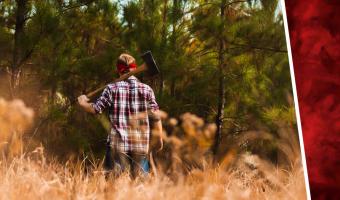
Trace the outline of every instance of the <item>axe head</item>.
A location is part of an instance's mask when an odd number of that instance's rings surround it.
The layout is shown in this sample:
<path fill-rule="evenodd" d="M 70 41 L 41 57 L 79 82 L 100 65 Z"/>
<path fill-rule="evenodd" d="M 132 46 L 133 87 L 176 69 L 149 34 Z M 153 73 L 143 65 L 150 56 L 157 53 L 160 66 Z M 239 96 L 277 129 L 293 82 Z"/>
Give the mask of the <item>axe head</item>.
<path fill-rule="evenodd" d="M 144 53 L 141 57 L 146 65 L 147 67 L 146 73 L 150 76 L 153 76 L 159 74 L 160 72 L 156 63 L 152 55 L 151 51 L 148 51 Z"/>

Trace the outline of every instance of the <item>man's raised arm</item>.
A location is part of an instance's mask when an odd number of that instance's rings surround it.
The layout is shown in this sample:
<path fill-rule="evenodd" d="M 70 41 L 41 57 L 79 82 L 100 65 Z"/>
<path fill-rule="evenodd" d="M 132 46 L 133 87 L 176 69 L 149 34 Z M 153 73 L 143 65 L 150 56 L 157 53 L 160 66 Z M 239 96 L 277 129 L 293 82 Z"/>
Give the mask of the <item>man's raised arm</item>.
<path fill-rule="evenodd" d="M 89 103 L 89 100 L 87 96 L 86 95 L 82 95 L 78 97 L 78 102 L 79 104 L 83 109 L 84 110 L 87 112 L 94 114 L 96 113 L 96 112 L 91 103 Z"/>
<path fill-rule="evenodd" d="M 78 97 L 78 102 L 81 107 L 87 112 L 95 114 L 98 113 L 102 113 L 107 107 L 111 106 L 111 92 L 109 87 L 106 87 L 99 98 L 97 99 L 95 103 L 89 103 L 89 99 L 86 95 L 82 95 Z"/>

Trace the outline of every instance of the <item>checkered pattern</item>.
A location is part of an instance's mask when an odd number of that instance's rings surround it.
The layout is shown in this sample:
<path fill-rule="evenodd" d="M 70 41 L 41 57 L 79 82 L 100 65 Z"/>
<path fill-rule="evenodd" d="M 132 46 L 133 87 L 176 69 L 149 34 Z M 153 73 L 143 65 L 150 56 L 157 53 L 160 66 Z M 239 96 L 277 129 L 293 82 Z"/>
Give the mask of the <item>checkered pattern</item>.
<path fill-rule="evenodd" d="M 114 83 L 108 85 L 96 102 L 92 104 L 93 107 L 97 113 L 101 113 L 108 108 L 109 117 L 111 124 L 111 133 L 109 137 L 111 138 L 111 145 L 120 152 L 129 152 L 145 154 L 148 153 L 149 148 L 150 132 L 148 112 L 153 112 L 159 109 L 158 105 L 156 102 L 153 90 L 149 86 L 138 81 L 136 77 L 132 76 L 127 79 L 127 80 Z"/>

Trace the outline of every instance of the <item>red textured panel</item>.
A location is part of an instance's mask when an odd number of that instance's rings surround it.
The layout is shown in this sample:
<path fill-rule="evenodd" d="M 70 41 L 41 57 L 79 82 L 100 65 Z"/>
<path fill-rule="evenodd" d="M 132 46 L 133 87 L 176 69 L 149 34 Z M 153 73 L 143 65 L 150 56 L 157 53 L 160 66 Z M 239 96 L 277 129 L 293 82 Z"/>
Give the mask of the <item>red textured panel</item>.
<path fill-rule="evenodd" d="M 307 165 L 311 189 L 312 199 L 340 199 L 340 94 L 340 0 L 286 0 L 286 5 L 288 21 L 288 25 L 290 32 L 291 43 L 296 79 L 305 148 L 307 159 Z"/>

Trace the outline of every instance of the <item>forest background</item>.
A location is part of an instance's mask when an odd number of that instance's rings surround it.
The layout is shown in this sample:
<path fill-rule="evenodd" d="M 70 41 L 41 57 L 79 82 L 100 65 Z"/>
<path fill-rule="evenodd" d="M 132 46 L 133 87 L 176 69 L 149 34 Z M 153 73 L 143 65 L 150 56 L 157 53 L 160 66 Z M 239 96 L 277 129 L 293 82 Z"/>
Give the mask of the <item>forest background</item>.
<path fill-rule="evenodd" d="M 286 138 L 297 138 L 295 114 L 288 60 L 281 8 L 277 0 L 144 0 L 119 1 L 95 0 L 1 0 L 0 6 L 0 97 L 7 99 L 21 98 L 35 113 L 35 123 L 22 137 L 25 144 L 20 151 L 32 150 L 38 146 L 43 145 L 47 153 L 64 161 L 72 157 L 79 157 L 90 154 L 99 159 L 103 157 L 107 132 L 104 117 L 98 118 L 83 112 L 74 102 L 75 98 L 112 80 L 118 76 L 115 70 L 115 61 L 122 52 L 131 53 L 141 63 L 140 55 L 147 50 L 151 50 L 161 71 L 160 75 L 151 79 L 141 75 L 140 80 L 150 85 L 154 90 L 161 109 L 181 122 L 184 113 L 189 112 L 199 116 L 206 123 L 214 123 L 216 132 L 208 144 L 211 154 L 221 158 L 236 142 L 238 152 L 246 152 L 255 154 L 274 163 L 280 163 L 282 151 L 279 141 L 283 136 L 280 127 L 287 127 L 293 131 L 284 132 Z M 251 131 L 256 131 L 255 140 L 243 140 L 237 144 L 238 138 Z M 270 140 L 263 137 L 270 135 Z"/>

